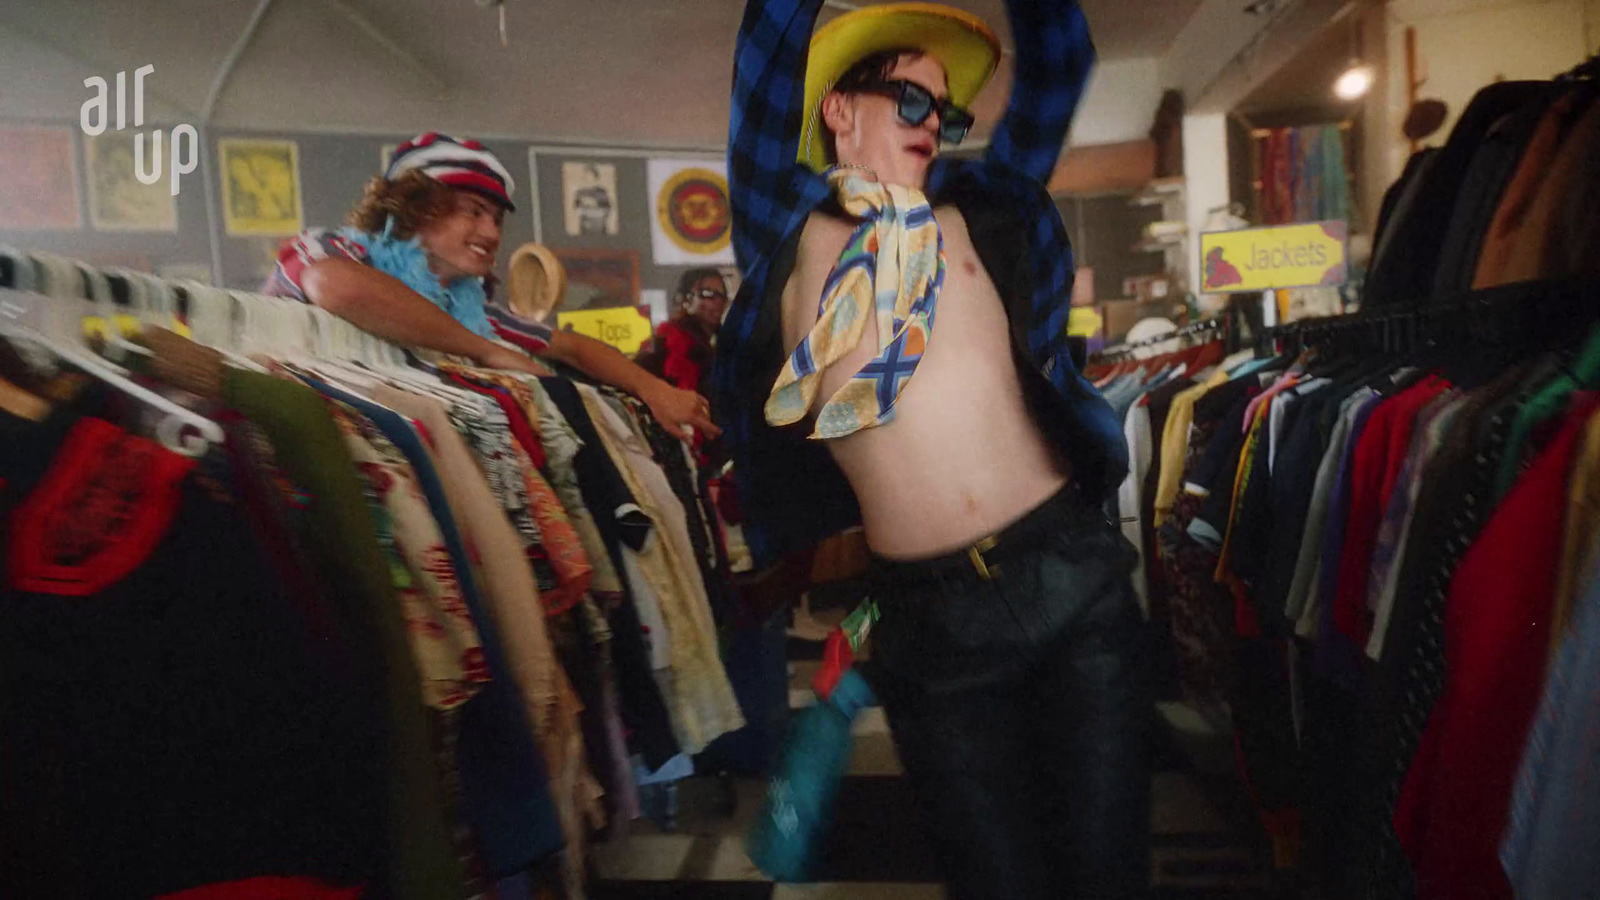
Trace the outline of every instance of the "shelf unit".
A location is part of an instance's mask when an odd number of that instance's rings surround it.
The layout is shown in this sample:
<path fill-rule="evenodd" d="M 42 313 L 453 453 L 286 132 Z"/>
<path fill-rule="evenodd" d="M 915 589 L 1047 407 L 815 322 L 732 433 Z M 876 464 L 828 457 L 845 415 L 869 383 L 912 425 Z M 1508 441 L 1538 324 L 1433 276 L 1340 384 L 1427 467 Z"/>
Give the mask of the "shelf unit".
<path fill-rule="evenodd" d="M 1188 260 L 1186 249 L 1189 238 L 1187 224 L 1186 179 L 1179 177 L 1154 179 L 1128 201 L 1130 206 L 1139 207 L 1159 206 L 1161 210 L 1161 221 L 1185 223 L 1183 232 L 1145 238 L 1132 247 L 1133 252 L 1162 253 L 1164 258 L 1164 266 L 1171 285 L 1168 297 L 1183 298 L 1188 292 Z"/>

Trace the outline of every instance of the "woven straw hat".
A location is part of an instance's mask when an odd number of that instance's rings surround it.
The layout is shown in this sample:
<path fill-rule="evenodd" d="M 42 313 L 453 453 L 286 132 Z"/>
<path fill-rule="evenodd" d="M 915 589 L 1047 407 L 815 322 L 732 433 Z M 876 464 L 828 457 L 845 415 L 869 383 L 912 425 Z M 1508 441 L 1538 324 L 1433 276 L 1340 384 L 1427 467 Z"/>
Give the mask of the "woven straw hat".
<path fill-rule="evenodd" d="M 507 303 L 511 311 L 526 318 L 541 320 L 560 307 L 565 299 L 567 277 L 564 267 L 551 250 L 543 245 L 528 243 L 518 248 L 512 255 L 508 264 Z"/>

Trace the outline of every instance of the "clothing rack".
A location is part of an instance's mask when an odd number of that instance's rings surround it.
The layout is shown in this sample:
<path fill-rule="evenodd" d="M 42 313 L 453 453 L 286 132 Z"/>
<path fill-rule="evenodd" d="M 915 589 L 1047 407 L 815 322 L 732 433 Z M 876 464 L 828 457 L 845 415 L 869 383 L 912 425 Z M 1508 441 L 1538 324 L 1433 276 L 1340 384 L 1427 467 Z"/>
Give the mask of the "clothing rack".
<path fill-rule="evenodd" d="M 1223 315 L 1190 323 L 1174 330 L 1148 339 L 1116 345 L 1102 350 L 1095 354 L 1096 361 L 1106 361 L 1125 358 L 1138 350 L 1157 346 L 1176 339 L 1207 337 L 1225 337 L 1232 331 L 1232 321 L 1229 315 Z"/>
<path fill-rule="evenodd" d="M 1600 77 L 1600 53 L 1591 55 L 1588 59 L 1562 74 L 1557 76 L 1555 80 L 1560 81 L 1570 81 L 1593 80 Z"/>
<path fill-rule="evenodd" d="M 562 374 L 515 375 L 441 358 L 431 363 L 311 304 L 0 246 L 0 391 L 7 436 L 56 466 L 80 459 L 74 443 L 64 452 L 52 418 L 96 451 L 70 480 L 80 488 L 103 475 L 135 492 L 159 476 L 181 481 L 194 459 L 205 458 L 207 490 L 181 491 L 184 513 L 150 526 L 166 530 L 162 548 L 211 532 L 193 522 L 239 523 L 242 530 L 214 543 L 239 552 L 240 585 L 169 576 L 173 554 L 149 556 L 113 582 L 80 588 L 86 600 L 160 579 L 163 601 L 264 617 L 262 627 L 191 628 L 174 640 L 235 641 L 246 648 L 220 690 L 256 681 L 261 645 L 309 655 L 281 665 L 307 676 L 293 702 L 274 696 L 253 710 L 271 734 L 305 728 L 329 737 L 306 755 L 278 754 L 285 783 L 376 771 L 406 797 L 406 830 L 390 852 L 382 802 L 302 803 L 281 828 L 291 871 L 404 884 L 395 896 L 464 896 L 482 893 L 486 878 L 561 883 L 565 897 L 582 900 L 590 836 L 599 822 L 670 815 L 669 786 L 693 771 L 692 758 L 747 724 L 718 647 L 717 627 L 733 613 L 724 530 L 693 458 L 636 397 Z M 207 861 L 228 860 L 195 876 L 179 855 L 150 862 L 151 878 L 209 878 L 268 840 L 229 842 L 233 826 L 210 829 Z M 218 752 L 204 762 L 222 775 L 196 781 L 193 808 L 229 810 L 227 777 L 246 772 L 248 754 Z M 346 639 L 364 668 L 318 680 L 310 666 Z M 5 512 L 14 534 L 32 534 L 11 517 L 13 500 L 44 495 L 8 468 Z M 322 856 L 300 851 L 298 827 L 351 837 Z M 11 579 L 0 585 L 9 617 L 32 610 L 11 596 L 56 591 Z M 444 768 L 428 767 L 429 742 L 447 729 L 451 746 L 467 747 Z M 357 732 L 373 739 L 339 744 L 339 709 L 372 719 Z M 287 516 L 289 485 L 319 499 L 302 518 Z M 32 852 L 41 863 L 22 877 L 55 882 L 57 858 Z M 471 864 L 460 867 L 449 835 L 472 832 Z M 665 669 L 699 684 L 681 695 L 654 680 Z M 452 806 L 442 790 L 456 776 L 474 787 Z M 2 753 L 29 743 L 10 716 Z M 12 673 L 28 668 L 12 643 L 1 655 Z M 288 595 L 304 598 L 289 614 L 272 602 Z M 212 746 L 203 731 L 185 736 L 198 751 Z M 41 794 L 37 809 L 69 806 Z M 323 597 L 305 586 L 337 584 Z M 211 602 L 238 593 L 238 606 Z M 101 637 L 123 625 L 107 618 Z M 69 815 L 93 815 L 88 802 Z"/>
<path fill-rule="evenodd" d="M 1407 352 L 1428 344 L 1465 341 L 1492 346 L 1539 344 L 1550 346 L 1581 338 L 1600 318 L 1600 285 L 1589 279 L 1561 279 L 1519 283 L 1437 298 L 1406 307 L 1384 307 L 1336 316 L 1311 318 L 1263 329 L 1257 347 L 1258 356 L 1301 351 L 1318 345 L 1381 352 Z"/>

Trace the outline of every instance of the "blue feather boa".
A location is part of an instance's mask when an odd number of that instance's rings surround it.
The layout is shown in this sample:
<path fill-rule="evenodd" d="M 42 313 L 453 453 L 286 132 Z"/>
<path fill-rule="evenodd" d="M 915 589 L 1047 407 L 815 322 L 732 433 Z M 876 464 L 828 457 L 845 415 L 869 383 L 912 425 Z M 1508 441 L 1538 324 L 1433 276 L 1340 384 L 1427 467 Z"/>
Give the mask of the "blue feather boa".
<path fill-rule="evenodd" d="M 348 227 L 340 229 L 341 235 L 366 248 L 370 262 L 375 268 L 398 279 L 448 313 L 462 325 L 480 336 L 492 339 L 496 335 L 485 309 L 487 297 L 482 279 L 474 277 L 457 278 L 445 286 L 431 270 L 426 252 L 417 237 L 402 241 L 392 235 L 392 221 L 380 235 Z"/>

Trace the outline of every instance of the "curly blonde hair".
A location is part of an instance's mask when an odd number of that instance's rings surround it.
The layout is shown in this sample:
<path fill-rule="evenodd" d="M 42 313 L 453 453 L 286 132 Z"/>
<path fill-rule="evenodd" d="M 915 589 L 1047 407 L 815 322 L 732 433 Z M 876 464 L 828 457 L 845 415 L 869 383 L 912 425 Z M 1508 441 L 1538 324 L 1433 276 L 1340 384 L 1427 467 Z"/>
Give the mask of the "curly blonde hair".
<path fill-rule="evenodd" d="M 402 240 L 408 240 L 429 221 L 454 209 L 453 189 L 418 170 L 411 170 L 392 180 L 379 176 L 372 178 L 365 187 L 363 199 L 346 217 L 347 224 L 369 233 L 382 233 L 392 219 L 394 236 Z"/>

